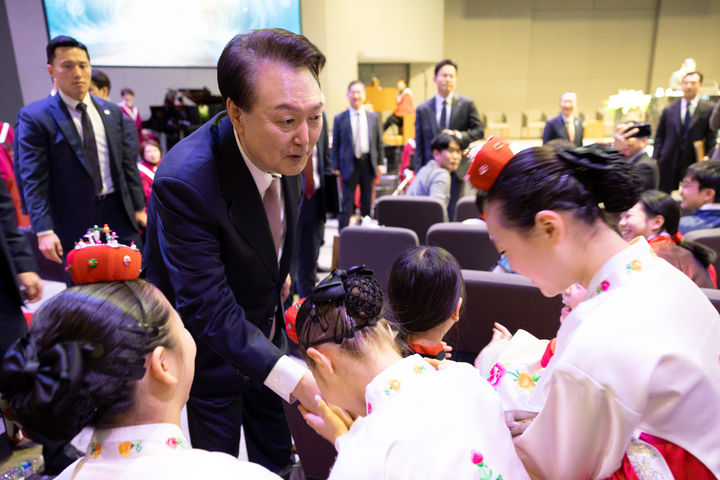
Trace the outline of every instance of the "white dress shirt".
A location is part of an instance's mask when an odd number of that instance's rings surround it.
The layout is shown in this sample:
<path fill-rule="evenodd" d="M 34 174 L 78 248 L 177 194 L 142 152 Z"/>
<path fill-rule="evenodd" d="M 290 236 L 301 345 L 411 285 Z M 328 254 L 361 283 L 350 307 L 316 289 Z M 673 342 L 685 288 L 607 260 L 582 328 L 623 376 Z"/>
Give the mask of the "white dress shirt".
<path fill-rule="evenodd" d="M 369 137 L 369 132 L 366 112 L 364 108 L 357 109 L 349 108 L 351 126 L 353 138 L 353 146 L 356 145 L 358 132 L 360 136 L 360 150 L 362 155 L 368 154 L 370 150 Z M 358 129 L 358 121 L 360 121 L 359 132 Z"/>
<path fill-rule="evenodd" d="M 452 101 L 454 93 L 451 92 L 447 97 L 443 97 L 437 92 L 434 98 L 435 102 L 436 124 L 439 124 L 441 116 L 442 111 L 443 101 L 446 101 L 446 124 L 440 128 L 440 132 L 441 130 L 449 128 L 449 126 L 452 108 Z"/>

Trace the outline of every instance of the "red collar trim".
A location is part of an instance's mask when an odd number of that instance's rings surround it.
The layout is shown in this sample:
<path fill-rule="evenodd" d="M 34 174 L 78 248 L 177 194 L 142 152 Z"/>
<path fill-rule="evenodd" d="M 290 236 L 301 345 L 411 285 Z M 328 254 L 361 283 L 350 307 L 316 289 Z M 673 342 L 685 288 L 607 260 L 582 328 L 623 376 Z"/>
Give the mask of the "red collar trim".
<path fill-rule="evenodd" d="M 415 343 L 408 342 L 408 347 L 414 352 L 423 355 L 436 356 L 445 349 L 442 343 L 440 343 L 432 347 Z"/>

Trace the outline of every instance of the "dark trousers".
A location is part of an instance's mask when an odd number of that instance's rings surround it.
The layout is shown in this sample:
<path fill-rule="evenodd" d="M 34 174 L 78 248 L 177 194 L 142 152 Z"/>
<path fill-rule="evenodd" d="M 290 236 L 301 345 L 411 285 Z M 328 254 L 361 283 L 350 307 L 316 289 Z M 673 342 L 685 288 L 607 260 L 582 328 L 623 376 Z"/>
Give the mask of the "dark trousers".
<path fill-rule="evenodd" d="M 399 117 L 392 113 L 386 120 L 383 125 L 383 132 L 388 129 L 392 125 L 396 125 L 398 128 L 400 136 L 403 134 L 403 118 Z"/>
<path fill-rule="evenodd" d="M 240 443 L 240 426 L 244 429 L 249 461 L 263 466 L 276 473 L 282 470 L 290 463 L 291 453 L 291 445 L 290 434 L 283 410 L 281 398 L 269 389 L 264 387 L 251 387 L 243 393 L 226 397 L 215 395 L 202 396 L 191 394 L 187 405 L 188 425 L 193 448 L 224 452 L 237 457 Z"/>
<path fill-rule="evenodd" d="M 311 198 L 302 197 L 297 226 L 297 236 L 295 256 L 297 262 L 296 291 L 300 298 L 305 297 L 311 293 L 317 281 L 317 263 L 320 249 L 323 243 L 325 218 L 322 202 L 323 189 L 318 189 Z"/>
<path fill-rule="evenodd" d="M 454 172 L 451 176 L 451 183 L 449 203 L 447 208 L 449 221 L 453 221 L 454 219 L 455 208 L 458 200 L 463 197 L 465 184 L 464 180 L 460 179 Z"/>
<path fill-rule="evenodd" d="M 355 157 L 353 171 L 349 178 L 343 179 L 342 186 L 342 213 L 339 222 L 339 229 L 343 228 L 349 224 L 349 219 L 355 211 L 355 190 L 357 185 L 360 184 L 361 194 L 361 213 L 363 217 L 371 214 L 372 194 L 375 176 L 375 172 L 368 153 L 359 159 Z"/>

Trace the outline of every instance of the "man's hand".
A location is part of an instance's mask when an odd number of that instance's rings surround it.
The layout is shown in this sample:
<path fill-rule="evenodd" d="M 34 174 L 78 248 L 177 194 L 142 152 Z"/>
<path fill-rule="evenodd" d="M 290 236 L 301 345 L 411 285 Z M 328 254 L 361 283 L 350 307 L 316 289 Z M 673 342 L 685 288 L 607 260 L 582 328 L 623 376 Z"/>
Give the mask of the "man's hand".
<path fill-rule="evenodd" d="M 334 445 L 337 438 L 347 432 L 354 422 L 354 420 L 346 411 L 335 405 L 328 405 L 319 395 L 315 398 L 317 410 L 321 413 L 318 415 L 310 412 L 301 405 L 298 407 L 308 425 L 317 433 Z"/>
<path fill-rule="evenodd" d="M 25 298 L 30 303 L 38 302 L 42 297 L 43 284 L 41 279 L 36 272 L 25 272 L 17 274 L 17 277 Z"/>
<path fill-rule="evenodd" d="M 639 131 L 639 128 L 634 128 L 626 132 L 625 130 L 632 125 L 629 123 L 620 123 L 616 128 L 614 133 L 613 148 L 619 151 L 623 150 L 626 146 L 627 140 Z"/>
<path fill-rule="evenodd" d="M 58 237 L 55 233 L 51 233 L 39 236 L 38 237 L 38 248 L 45 258 L 56 263 L 62 263 L 61 256 L 63 255 L 63 251 L 61 243 Z"/>
<path fill-rule="evenodd" d="M 308 371 L 303 376 L 293 392 L 292 391 L 292 396 L 298 399 L 302 405 L 308 411 L 316 414 L 320 414 L 315 397 L 321 394 L 312 373 Z"/>
<path fill-rule="evenodd" d="M 145 228 L 147 224 L 147 214 L 142 210 L 138 211 L 135 211 L 135 218 L 138 224 L 141 228 Z"/>

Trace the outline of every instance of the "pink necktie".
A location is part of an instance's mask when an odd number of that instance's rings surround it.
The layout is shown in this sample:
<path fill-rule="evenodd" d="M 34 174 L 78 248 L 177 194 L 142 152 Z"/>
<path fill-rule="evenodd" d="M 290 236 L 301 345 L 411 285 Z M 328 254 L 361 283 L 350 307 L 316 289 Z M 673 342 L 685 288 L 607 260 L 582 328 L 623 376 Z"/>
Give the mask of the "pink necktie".
<path fill-rule="evenodd" d="M 574 120 L 572 118 L 568 120 L 567 124 L 567 128 L 569 141 L 574 142 L 575 135 Z"/>
<path fill-rule="evenodd" d="M 278 177 L 273 177 L 271 182 L 265 192 L 263 203 L 270 228 L 272 233 L 276 255 L 278 252 L 280 247 L 282 231 L 281 206 L 280 204 L 279 181 Z"/>

